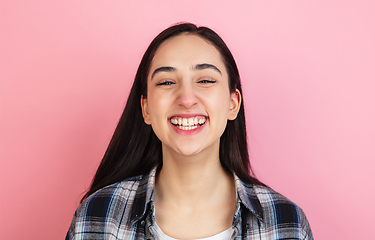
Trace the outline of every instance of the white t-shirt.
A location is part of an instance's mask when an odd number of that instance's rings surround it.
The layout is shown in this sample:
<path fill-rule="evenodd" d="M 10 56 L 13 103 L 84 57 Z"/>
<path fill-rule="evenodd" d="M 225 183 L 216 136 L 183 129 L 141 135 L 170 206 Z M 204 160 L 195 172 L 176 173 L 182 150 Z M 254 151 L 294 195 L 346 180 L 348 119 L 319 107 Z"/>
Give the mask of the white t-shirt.
<path fill-rule="evenodd" d="M 231 226 L 230 228 L 222 232 L 210 237 L 205 238 L 195 239 L 196 240 L 227 240 L 231 239 L 234 230 Z M 154 235 L 156 240 L 177 240 L 177 239 L 170 237 L 163 233 L 163 232 L 155 222 L 154 229 L 155 230 Z"/>

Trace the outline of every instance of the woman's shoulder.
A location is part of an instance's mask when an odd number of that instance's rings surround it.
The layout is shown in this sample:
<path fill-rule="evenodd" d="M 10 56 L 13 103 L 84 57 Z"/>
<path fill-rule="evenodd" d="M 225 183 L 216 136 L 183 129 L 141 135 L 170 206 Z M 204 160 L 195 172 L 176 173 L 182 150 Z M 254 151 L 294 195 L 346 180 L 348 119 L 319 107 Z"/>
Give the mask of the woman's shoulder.
<path fill-rule="evenodd" d="M 78 206 L 67 234 L 66 239 L 107 239 L 111 237 L 119 235 L 124 236 L 133 236 L 134 230 L 131 226 L 130 221 L 131 210 L 137 196 L 142 188 L 146 188 L 147 182 L 147 176 L 137 176 L 107 186 L 98 190 L 87 198 Z M 129 237 L 117 238 L 120 239 L 130 239 Z"/>
<path fill-rule="evenodd" d="M 270 207 L 274 207 L 276 205 L 288 206 L 300 209 L 298 205 L 280 193 L 265 185 L 253 184 L 249 183 L 245 183 L 238 179 L 240 184 L 238 188 L 240 196 L 245 196 L 249 199 L 253 201 L 255 205 L 259 204 L 262 209 Z"/>
<path fill-rule="evenodd" d="M 271 188 L 267 186 L 255 185 L 254 184 L 253 188 L 256 195 L 260 201 L 260 202 L 264 204 L 273 202 L 289 204 L 296 206 L 297 206 L 295 203 L 285 196 Z"/>
<path fill-rule="evenodd" d="M 293 215 L 299 217 L 304 217 L 304 213 L 302 209 L 294 202 L 285 196 L 269 187 L 256 185 L 253 188 L 253 194 L 255 194 L 261 205 L 264 213 L 266 212 L 281 215 Z"/>
<path fill-rule="evenodd" d="M 146 192 L 141 189 L 146 188 L 147 182 L 147 176 L 137 176 L 106 186 L 92 194 L 79 205 L 75 213 L 70 227 L 66 237 L 68 240 L 77 238 L 82 239 L 106 239 L 110 236 L 116 236 L 119 234 L 122 236 L 133 236 L 134 231 L 130 223 L 130 218 L 132 207 L 136 200 L 137 196 L 141 192 Z"/>
<path fill-rule="evenodd" d="M 263 223 L 267 226 L 276 226 L 277 231 L 285 230 L 286 228 L 295 232 L 298 232 L 304 236 L 310 236 L 306 239 L 312 239 L 311 229 L 309 223 L 305 214 L 301 207 L 283 195 L 276 191 L 266 186 L 255 185 L 253 188 L 253 193 L 259 201 L 262 211 Z"/>
<path fill-rule="evenodd" d="M 120 212 L 125 210 L 125 208 L 131 206 L 134 200 L 136 193 L 141 185 L 142 180 L 145 176 L 137 176 L 118 182 L 117 182 L 102 188 L 92 194 L 83 201 L 78 207 L 76 211 L 76 216 L 81 216 L 88 217 L 86 216 L 99 217 L 109 217 L 108 212 Z M 112 216 L 115 217 L 115 215 Z"/>
<path fill-rule="evenodd" d="M 109 185 L 102 188 L 90 195 L 84 202 L 91 201 L 94 199 L 98 198 L 109 197 L 116 197 L 121 198 L 126 196 L 132 192 L 133 191 L 137 190 L 138 187 L 140 182 L 143 177 L 141 176 L 135 176 L 137 177 L 132 177 Z"/>

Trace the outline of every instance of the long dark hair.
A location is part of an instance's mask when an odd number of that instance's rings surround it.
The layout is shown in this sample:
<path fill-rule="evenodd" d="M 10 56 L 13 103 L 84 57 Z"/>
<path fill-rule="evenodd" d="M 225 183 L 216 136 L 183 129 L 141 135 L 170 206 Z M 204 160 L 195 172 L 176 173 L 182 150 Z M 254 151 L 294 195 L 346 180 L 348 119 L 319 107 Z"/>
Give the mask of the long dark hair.
<path fill-rule="evenodd" d="M 111 184 L 134 176 L 148 174 L 151 169 L 156 166 L 162 167 L 162 152 L 161 141 L 157 138 L 150 125 L 144 124 L 140 102 L 142 96 L 147 97 L 147 78 L 151 62 L 158 47 L 167 39 L 182 33 L 188 33 L 195 34 L 209 41 L 220 52 L 229 77 L 229 88 L 232 93 L 238 89 L 242 95 L 240 78 L 236 63 L 230 51 L 222 39 L 212 30 L 206 27 L 199 27 L 190 23 L 181 23 L 172 26 L 161 32 L 151 43 L 145 53 L 138 68 L 126 105 L 112 138 L 94 177 L 89 191 L 83 196 L 82 201 L 97 190 Z M 227 170 L 236 174 L 242 181 L 252 184 L 264 185 L 255 177 L 250 164 L 247 145 L 246 126 L 243 102 L 242 100 L 239 112 L 235 120 L 228 121 L 226 128 L 220 139 L 220 149 L 219 155 L 222 166 Z"/>

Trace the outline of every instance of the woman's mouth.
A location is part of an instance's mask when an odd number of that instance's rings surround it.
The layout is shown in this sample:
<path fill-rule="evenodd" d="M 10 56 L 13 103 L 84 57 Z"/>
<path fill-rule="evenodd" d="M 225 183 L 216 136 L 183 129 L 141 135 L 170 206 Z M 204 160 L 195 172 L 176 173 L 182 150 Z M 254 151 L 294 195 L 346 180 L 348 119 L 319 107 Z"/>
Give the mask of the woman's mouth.
<path fill-rule="evenodd" d="M 196 116 L 194 117 L 185 118 L 183 117 L 174 117 L 170 118 L 170 122 L 173 123 L 171 124 L 182 130 L 192 130 L 197 128 L 201 126 L 206 122 L 207 118 L 204 116 Z"/>

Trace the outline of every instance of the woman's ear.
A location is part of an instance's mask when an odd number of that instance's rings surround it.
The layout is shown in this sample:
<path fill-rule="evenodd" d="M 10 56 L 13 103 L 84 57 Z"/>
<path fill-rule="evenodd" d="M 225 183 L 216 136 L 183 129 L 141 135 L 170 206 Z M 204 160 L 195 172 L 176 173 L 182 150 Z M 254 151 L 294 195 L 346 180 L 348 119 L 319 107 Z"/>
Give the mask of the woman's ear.
<path fill-rule="evenodd" d="M 151 124 L 150 118 L 148 110 L 148 103 L 147 98 L 144 98 L 142 94 L 141 99 L 141 103 L 142 113 L 144 120 L 145 123 L 149 125 Z"/>
<path fill-rule="evenodd" d="M 241 99 L 241 94 L 237 88 L 236 91 L 230 95 L 230 108 L 228 114 L 228 120 L 232 120 L 236 119 L 238 113 L 240 109 L 242 98 Z"/>

